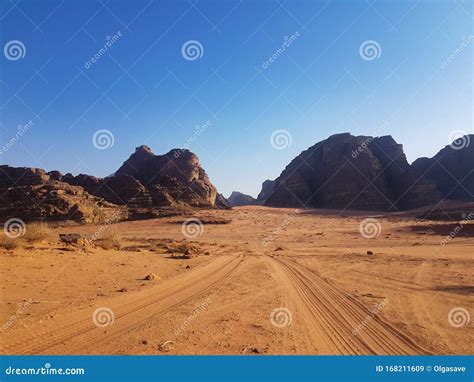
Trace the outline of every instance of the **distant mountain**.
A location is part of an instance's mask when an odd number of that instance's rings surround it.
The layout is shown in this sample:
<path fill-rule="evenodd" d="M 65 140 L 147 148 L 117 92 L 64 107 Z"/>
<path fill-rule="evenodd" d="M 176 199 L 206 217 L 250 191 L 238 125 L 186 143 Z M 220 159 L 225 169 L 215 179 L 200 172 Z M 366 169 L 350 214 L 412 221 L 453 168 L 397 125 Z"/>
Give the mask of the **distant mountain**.
<path fill-rule="evenodd" d="M 463 184 L 456 187 L 456 191 L 450 192 L 455 185 L 447 180 L 448 176 L 437 172 L 423 174 L 423 168 L 431 166 L 427 159 L 410 166 L 403 151 L 403 147 L 390 136 L 377 137 L 361 136 L 356 137 L 348 133 L 334 135 L 302 152 L 287 166 L 276 180 L 272 193 L 266 200 L 265 204 L 269 206 L 288 206 L 346 209 L 383 210 L 405 210 L 439 202 L 443 196 L 450 195 L 453 199 L 469 196 L 460 191 L 464 187 L 472 189 L 472 173 L 474 166 L 474 158 L 471 147 L 463 150 L 454 150 L 447 148 L 449 154 L 443 155 L 444 162 L 452 168 L 456 167 L 457 178 Z"/>
<path fill-rule="evenodd" d="M 237 191 L 235 191 L 231 193 L 231 195 L 227 198 L 227 202 L 228 202 L 230 206 L 238 206 L 253 205 L 257 203 L 256 199 L 249 195 L 247 195 Z"/>

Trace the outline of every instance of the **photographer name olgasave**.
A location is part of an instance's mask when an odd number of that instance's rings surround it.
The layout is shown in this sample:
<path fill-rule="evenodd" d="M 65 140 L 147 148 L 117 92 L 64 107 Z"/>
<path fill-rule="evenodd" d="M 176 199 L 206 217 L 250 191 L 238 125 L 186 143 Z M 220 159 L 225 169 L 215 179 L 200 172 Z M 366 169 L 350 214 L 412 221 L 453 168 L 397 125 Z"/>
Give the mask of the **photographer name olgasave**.
<path fill-rule="evenodd" d="M 444 374 L 447 373 L 465 373 L 468 369 L 464 366 L 451 366 L 437 365 L 433 366 L 429 365 L 384 365 L 377 365 L 375 368 L 376 372 L 403 373 L 407 373 L 432 372 Z"/>

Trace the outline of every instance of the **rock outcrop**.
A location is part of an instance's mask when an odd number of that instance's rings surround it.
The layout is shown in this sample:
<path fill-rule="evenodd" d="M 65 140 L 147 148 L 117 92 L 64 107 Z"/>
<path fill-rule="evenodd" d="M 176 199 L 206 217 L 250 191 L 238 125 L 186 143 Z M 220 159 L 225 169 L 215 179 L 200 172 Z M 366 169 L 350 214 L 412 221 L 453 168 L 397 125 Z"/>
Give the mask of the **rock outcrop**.
<path fill-rule="evenodd" d="M 29 168 L 23 167 L 17 168 L 6 165 L 0 165 L 0 188 L 18 187 L 25 186 L 37 185 L 42 184 L 50 180 L 50 176 L 43 169 L 35 168 Z"/>
<path fill-rule="evenodd" d="M 416 177 L 424 177 L 435 183 L 437 188 L 441 193 L 444 198 L 452 200 L 474 201 L 474 135 L 470 134 L 459 139 L 460 145 L 453 144 L 447 146 L 441 150 L 432 158 L 418 158 L 412 165 L 413 172 Z"/>
<path fill-rule="evenodd" d="M 215 205 L 218 207 L 230 209 L 231 207 L 229 203 L 225 197 L 222 194 L 218 193 L 216 197 Z"/>
<path fill-rule="evenodd" d="M 257 197 L 257 200 L 263 204 L 266 200 L 272 193 L 274 189 L 275 184 L 275 180 L 266 180 L 262 183 L 262 187 L 260 192 Z"/>
<path fill-rule="evenodd" d="M 242 193 L 237 191 L 233 191 L 229 197 L 228 196 L 227 200 L 231 207 L 232 206 L 238 206 L 253 205 L 257 204 L 257 200 L 251 196 Z"/>
<path fill-rule="evenodd" d="M 104 222 L 112 218 L 116 220 L 125 217 L 126 212 L 116 206 L 101 199 L 91 195 L 79 186 L 74 186 L 54 179 L 42 169 L 32 168 L 16 168 L 2 165 L 0 169 L 0 220 L 5 221 L 10 218 L 18 218 L 25 221 L 42 220 L 73 220 L 84 223 L 93 223 Z"/>
<path fill-rule="evenodd" d="M 217 190 L 210 181 L 206 173 L 199 163 L 198 157 L 188 150 L 175 149 L 163 155 L 154 155 L 148 146 L 140 146 L 123 164 L 115 173 L 114 178 L 120 176 L 130 176 L 139 181 L 149 192 L 154 205 L 180 204 L 192 206 L 216 206 Z"/>
<path fill-rule="evenodd" d="M 60 180 L 69 184 L 83 187 L 88 193 L 102 198 L 117 205 L 126 205 L 132 208 L 144 208 L 174 206 L 221 206 L 222 201 L 217 199 L 217 191 L 200 165 L 196 155 L 187 150 L 175 149 L 164 155 L 155 155 L 148 146 L 144 145 L 136 148 L 135 152 L 122 165 L 114 174 L 103 179 L 83 174 L 76 176 L 69 174 L 64 175 Z"/>
<path fill-rule="evenodd" d="M 331 208 L 338 209 L 393 210 L 407 209 L 434 203 L 440 200 L 441 196 L 436 188 L 436 184 L 428 179 L 417 179 L 406 159 L 402 146 L 389 136 L 375 138 L 362 136 L 356 137 L 348 133 L 334 135 L 304 151 L 291 162 L 276 180 L 272 193 L 266 200 L 265 204 L 270 206 Z"/>
<path fill-rule="evenodd" d="M 95 222 L 108 215 L 108 210 L 125 209 L 140 209 L 157 207 L 182 206 L 226 206 L 225 198 L 217 198 L 217 191 L 200 165 L 196 155 L 187 150 L 172 150 L 164 155 L 154 155 L 147 146 L 140 146 L 111 177 L 100 178 L 85 174 L 73 175 L 69 173 L 64 175 L 57 171 L 48 172 L 35 168 L 16 168 L 8 166 L 0 166 L 0 218 L 16 217 L 26 220 L 48 219 L 68 219 L 86 222 Z"/>

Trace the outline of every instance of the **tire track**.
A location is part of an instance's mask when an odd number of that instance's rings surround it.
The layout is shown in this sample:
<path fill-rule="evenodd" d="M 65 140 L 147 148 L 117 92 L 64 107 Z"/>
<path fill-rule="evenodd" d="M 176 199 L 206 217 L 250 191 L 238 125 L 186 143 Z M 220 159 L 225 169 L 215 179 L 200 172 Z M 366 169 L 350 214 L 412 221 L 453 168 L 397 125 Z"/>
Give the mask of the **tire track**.
<path fill-rule="evenodd" d="M 93 306 L 84 308 L 74 312 L 69 312 L 47 322 L 46 328 L 40 324 L 10 331 L 6 333 L 2 341 L 2 354 L 92 354 L 96 348 L 110 342 L 115 338 L 145 324 L 149 321 L 156 319 L 158 315 L 186 302 L 219 284 L 232 273 L 244 260 L 245 256 L 241 255 L 236 257 L 224 256 L 217 258 L 209 264 L 202 266 L 183 275 L 166 281 L 154 287 L 135 293 L 113 298 L 101 300 Z M 97 327 L 92 320 L 92 314 L 98 307 L 107 307 L 113 311 L 115 318 L 114 323 L 106 327 Z"/>
<path fill-rule="evenodd" d="M 386 321 L 381 318 L 379 314 L 375 314 L 365 307 L 361 302 L 342 290 L 336 287 L 316 273 L 292 260 L 268 256 L 276 267 L 280 267 L 284 272 L 277 272 L 280 276 L 280 282 L 288 288 L 293 288 L 297 306 L 301 304 L 306 306 L 304 319 L 311 328 L 308 332 L 309 338 L 318 345 L 318 350 L 328 354 L 430 354 L 426 350 Z M 352 331 L 364 323 L 363 327 L 354 334 Z"/>

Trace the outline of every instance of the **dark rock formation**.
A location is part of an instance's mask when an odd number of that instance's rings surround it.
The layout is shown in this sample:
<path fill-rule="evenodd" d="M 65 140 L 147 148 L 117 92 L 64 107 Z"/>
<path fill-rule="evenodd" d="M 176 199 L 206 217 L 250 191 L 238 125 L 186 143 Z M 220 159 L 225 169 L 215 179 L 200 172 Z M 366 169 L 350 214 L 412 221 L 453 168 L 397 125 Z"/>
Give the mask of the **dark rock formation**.
<path fill-rule="evenodd" d="M 154 155 L 148 146 L 139 146 L 135 151 L 113 175 L 102 179 L 93 176 L 82 174 L 75 176 L 68 174 L 64 175 L 60 180 L 69 184 L 83 187 L 88 192 L 115 204 L 136 208 L 174 206 L 184 205 L 195 206 L 225 206 L 221 198 L 217 204 L 217 192 L 204 171 L 200 166 L 196 155 L 187 150 L 175 149 L 164 155 Z"/>
<path fill-rule="evenodd" d="M 50 176 L 43 170 L 38 168 L 28 168 L 24 167 L 18 168 L 12 167 L 5 165 L 0 165 L 0 188 L 27 186 L 41 184 L 50 180 Z"/>
<path fill-rule="evenodd" d="M 356 137 L 348 133 L 334 135 L 304 151 L 290 163 L 276 180 L 273 192 L 264 203 L 271 206 L 298 207 L 304 206 L 309 207 L 344 209 L 388 210 L 404 209 L 434 203 L 441 199 L 434 183 L 426 179 L 417 180 L 412 172 L 401 147 L 391 136 L 377 138 L 360 136 Z"/>
<path fill-rule="evenodd" d="M 81 187 L 53 180 L 44 170 L 31 168 L 15 168 L 7 166 L 0 166 L 0 220 L 4 221 L 14 217 L 25 221 L 42 220 L 73 220 L 86 223 L 103 222 L 113 216 L 118 220 L 125 216 L 125 211 L 121 211 L 118 207 L 101 199 L 91 195 Z"/>
<path fill-rule="evenodd" d="M 253 205 L 257 203 L 256 199 L 249 195 L 244 194 L 237 191 L 233 191 L 227 200 L 230 205 L 233 206 L 238 206 Z"/>
<path fill-rule="evenodd" d="M 131 176 L 125 175 L 114 176 L 102 179 L 94 177 L 89 175 L 81 174 L 74 176 L 70 174 L 66 174 L 60 180 L 69 184 L 82 187 L 89 193 L 102 198 L 112 203 L 120 205 L 140 206 L 145 207 L 152 206 L 152 199 L 149 193 L 141 183 Z"/>
<path fill-rule="evenodd" d="M 231 208 L 230 204 L 229 203 L 225 197 L 222 194 L 218 193 L 216 197 L 216 201 L 215 203 L 216 207 L 227 208 Z"/>
<path fill-rule="evenodd" d="M 8 166 L 0 166 L 0 218 L 16 217 L 26 220 L 49 219 L 68 219 L 86 222 L 96 222 L 108 215 L 108 211 L 125 210 L 119 206 L 144 210 L 154 207 L 203 206 L 226 206 L 224 198 L 219 198 L 216 204 L 217 192 L 200 165 L 197 156 L 187 150 L 173 150 L 164 155 L 154 155 L 147 146 L 140 146 L 112 177 L 100 178 L 84 174 L 77 175 L 67 174 L 63 175 L 57 171 L 46 173 L 43 169 L 29 168 L 16 168 Z"/>
<path fill-rule="evenodd" d="M 432 158 L 418 158 L 412 165 L 413 172 L 415 177 L 424 177 L 435 183 L 437 188 L 441 193 L 444 198 L 454 200 L 474 201 L 474 135 L 467 135 L 459 139 L 465 143 L 461 146 L 449 145 L 442 149 Z"/>
<path fill-rule="evenodd" d="M 193 206 L 214 206 L 216 201 L 217 193 L 216 189 L 212 184 L 204 170 L 200 165 L 197 156 L 188 150 L 175 149 L 163 155 L 154 155 L 148 146 L 139 146 L 136 150 L 130 157 L 115 173 L 115 177 L 123 175 L 127 175 L 132 177 L 139 181 L 147 190 L 151 190 L 153 203 L 162 203 L 181 204 Z"/>
<path fill-rule="evenodd" d="M 262 183 L 262 187 L 260 192 L 257 197 L 257 201 L 264 203 L 268 197 L 272 194 L 275 184 L 275 180 L 266 180 Z"/>

